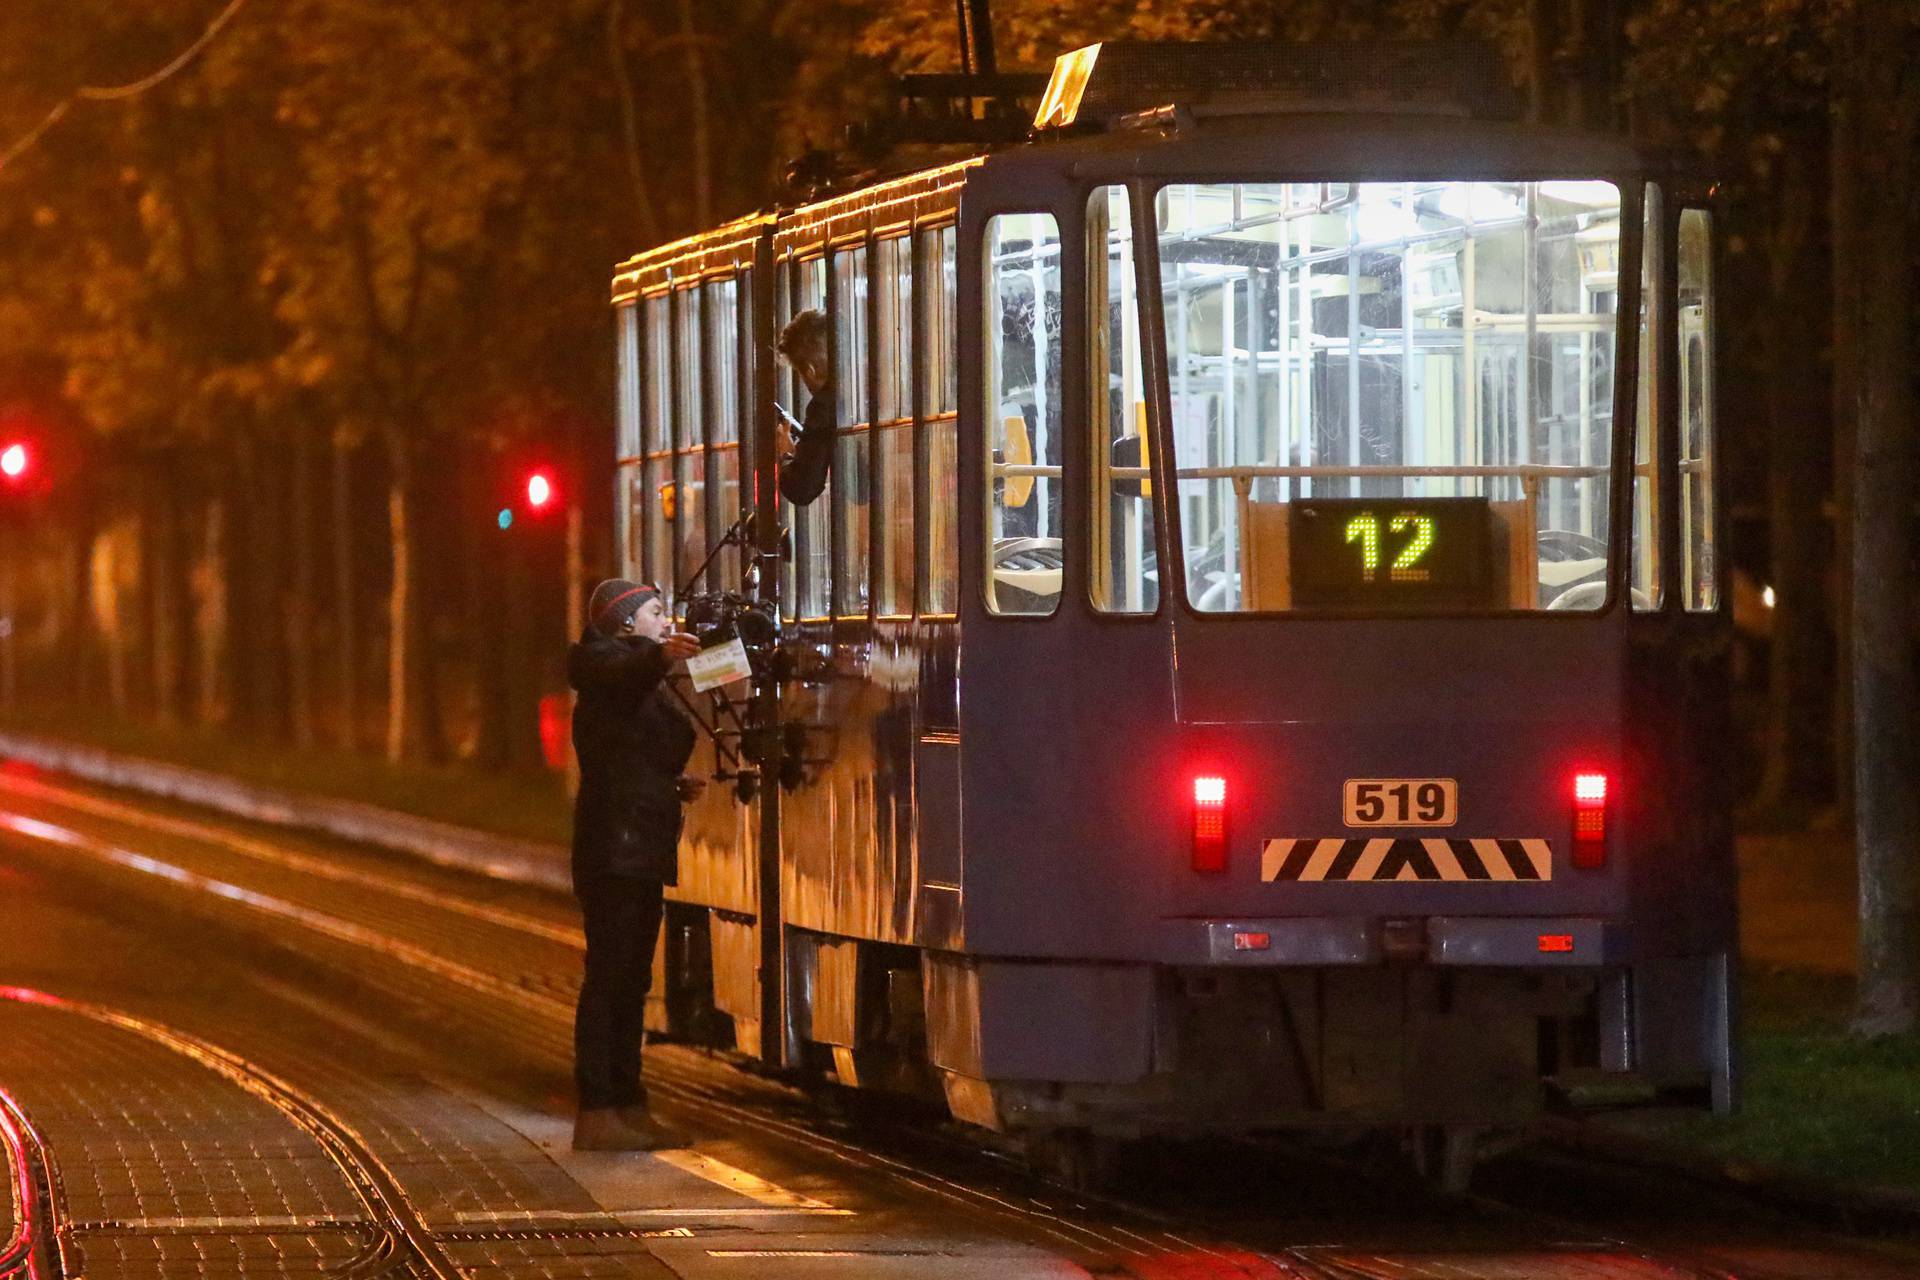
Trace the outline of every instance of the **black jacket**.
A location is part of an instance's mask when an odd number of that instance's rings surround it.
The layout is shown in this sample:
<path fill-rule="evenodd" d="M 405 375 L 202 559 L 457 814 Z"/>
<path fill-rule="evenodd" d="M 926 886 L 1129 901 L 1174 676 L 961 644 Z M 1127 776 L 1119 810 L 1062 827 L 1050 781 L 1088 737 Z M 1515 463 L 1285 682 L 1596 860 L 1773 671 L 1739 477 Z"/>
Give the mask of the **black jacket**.
<path fill-rule="evenodd" d="M 568 681 L 578 693 L 571 734 L 581 770 L 574 815 L 572 870 L 575 887 L 604 876 L 654 879 L 675 884 L 682 808 L 676 783 L 693 750 L 696 734 L 664 685 L 669 664 L 659 645 L 643 637 L 607 637 L 590 626 L 568 653 Z"/>
<path fill-rule="evenodd" d="M 782 495 L 793 505 L 805 505 L 817 499 L 825 487 L 833 457 L 836 425 L 835 397 L 828 386 L 809 400 L 794 452 L 780 468 L 778 486 Z"/>

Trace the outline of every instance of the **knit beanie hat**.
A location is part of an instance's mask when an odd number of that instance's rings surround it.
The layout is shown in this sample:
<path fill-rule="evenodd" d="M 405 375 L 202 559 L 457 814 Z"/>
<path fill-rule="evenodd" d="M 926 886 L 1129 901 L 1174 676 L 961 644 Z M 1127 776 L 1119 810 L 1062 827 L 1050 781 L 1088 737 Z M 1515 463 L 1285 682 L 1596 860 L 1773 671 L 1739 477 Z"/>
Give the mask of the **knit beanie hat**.
<path fill-rule="evenodd" d="M 607 635 L 616 635 L 625 629 L 633 617 L 647 601 L 661 597 L 662 593 L 658 587 L 615 578 L 602 581 L 593 591 L 588 606 L 589 621 L 594 628 Z"/>

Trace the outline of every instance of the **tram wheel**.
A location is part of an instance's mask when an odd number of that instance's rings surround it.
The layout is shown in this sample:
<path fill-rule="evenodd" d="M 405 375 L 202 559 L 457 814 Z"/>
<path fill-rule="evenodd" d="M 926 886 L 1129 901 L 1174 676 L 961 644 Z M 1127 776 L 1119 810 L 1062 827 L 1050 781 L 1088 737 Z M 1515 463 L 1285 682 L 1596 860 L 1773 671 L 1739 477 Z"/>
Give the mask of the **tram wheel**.
<path fill-rule="evenodd" d="M 1029 1165 L 1044 1179 L 1075 1191 L 1096 1192 L 1112 1187 L 1118 1175 L 1122 1145 L 1120 1140 L 1085 1129 L 1071 1128 L 1038 1131 L 1026 1141 L 1026 1154 Z"/>
<path fill-rule="evenodd" d="M 1436 1124 L 1416 1127 L 1411 1134 L 1411 1152 L 1415 1173 L 1430 1189 L 1448 1195 L 1462 1195 L 1468 1191 L 1477 1157 L 1481 1130 L 1479 1126 L 1456 1124 Z"/>

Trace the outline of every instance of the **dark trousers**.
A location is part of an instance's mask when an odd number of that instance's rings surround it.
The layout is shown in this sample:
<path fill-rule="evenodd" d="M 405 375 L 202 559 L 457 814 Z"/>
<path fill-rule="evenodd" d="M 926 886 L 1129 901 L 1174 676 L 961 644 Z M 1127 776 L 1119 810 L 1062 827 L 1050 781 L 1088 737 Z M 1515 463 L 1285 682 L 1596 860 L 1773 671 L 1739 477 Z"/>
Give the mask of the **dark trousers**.
<path fill-rule="evenodd" d="M 659 880 L 607 876 L 575 886 L 583 911 L 586 942 L 585 974 L 577 1005 L 575 1027 L 575 1080 L 581 1110 L 645 1104 L 641 1052 L 646 998 L 651 985 L 653 959 L 662 916 L 662 884 Z"/>

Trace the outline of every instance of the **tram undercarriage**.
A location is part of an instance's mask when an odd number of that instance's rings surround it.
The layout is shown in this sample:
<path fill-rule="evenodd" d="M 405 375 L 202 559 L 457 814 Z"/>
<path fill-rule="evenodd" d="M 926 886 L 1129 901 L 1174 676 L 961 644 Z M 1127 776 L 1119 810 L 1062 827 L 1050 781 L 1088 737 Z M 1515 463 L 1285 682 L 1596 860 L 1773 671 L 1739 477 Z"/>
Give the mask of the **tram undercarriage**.
<path fill-rule="evenodd" d="M 982 1129 L 1045 1139 L 1081 1134 L 1107 1139 L 1309 1128 L 1476 1132 L 1521 1126 L 1545 1113 L 1670 1103 L 1728 1111 L 1731 1106 L 1731 1000 L 1724 954 L 1582 968 L 1455 966 L 1403 954 L 1358 964 L 1307 966 L 1098 964 L 996 960 L 787 931 L 786 1058 L 814 1080 L 919 1097 Z M 656 1032 L 758 1057 L 760 1001 L 746 923 L 675 907 L 662 954 L 660 990 L 649 1021 Z M 1426 921 L 1403 921 L 1399 936 L 1427 938 Z"/>

